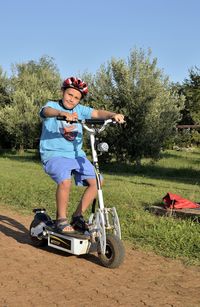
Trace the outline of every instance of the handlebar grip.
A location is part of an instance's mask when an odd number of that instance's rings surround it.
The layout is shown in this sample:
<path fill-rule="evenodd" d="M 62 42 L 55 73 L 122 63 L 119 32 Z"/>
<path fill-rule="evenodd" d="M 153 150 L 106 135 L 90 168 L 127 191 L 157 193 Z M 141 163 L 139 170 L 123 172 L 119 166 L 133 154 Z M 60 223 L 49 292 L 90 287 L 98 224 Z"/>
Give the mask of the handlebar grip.
<path fill-rule="evenodd" d="M 72 121 L 67 120 L 65 116 L 57 116 L 56 119 L 59 120 L 65 121 L 69 123 L 73 123 L 82 122 L 80 120 L 76 120 Z"/>
<path fill-rule="evenodd" d="M 64 116 L 57 116 L 56 119 L 59 120 L 66 120 L 66 117 Z"/>
<path fill-rule="evenodd" d="M 87 124 L 90 124 L 99 125 L 97 124 L 102 125 L 104 124 L 106 120 L 104 119 L 87 119 L 83 121 Z"/>

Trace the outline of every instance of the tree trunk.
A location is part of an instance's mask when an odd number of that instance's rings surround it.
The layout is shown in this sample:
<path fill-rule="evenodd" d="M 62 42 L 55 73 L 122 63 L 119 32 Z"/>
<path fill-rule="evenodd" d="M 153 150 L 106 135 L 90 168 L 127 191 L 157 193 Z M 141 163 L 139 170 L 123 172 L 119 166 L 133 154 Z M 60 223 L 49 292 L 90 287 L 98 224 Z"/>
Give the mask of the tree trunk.
<path fill-rule="evenodd" d="M 20 144 L 19 151 L 19 155 L 23 155 L 24 153 L 24 144 Z"/>

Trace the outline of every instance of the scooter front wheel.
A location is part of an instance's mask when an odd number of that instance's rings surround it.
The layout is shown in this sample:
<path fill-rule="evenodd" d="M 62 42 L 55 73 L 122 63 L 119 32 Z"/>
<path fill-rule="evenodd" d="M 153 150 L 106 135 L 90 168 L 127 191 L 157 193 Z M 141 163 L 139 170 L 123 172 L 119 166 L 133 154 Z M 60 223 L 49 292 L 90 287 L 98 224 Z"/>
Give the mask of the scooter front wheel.
<path fill-rule="evenodd" d="M 105 254 L 102 254 L 100 250 L 100 246 L 99 245 L 98 252 L 98 256 L 102 265 L 108 268 L 115 268 L 119 267 L 122 263 L 124 259 L 125 254 L 125 250 L 121 240 L 115 235 L 111 234 L 107 234 L 106 237 L 106 250 Z"/>
<path fill-rule="evenodd" d="M 39 225 L 38 221 L 34 219 L 31 224 L 30 226 L 29 233 L 30 238 L 32 243 L 35 247 L 42 247 L 46 245 L 47 245 L 47 239 L 42 238 L 40 239 L 37 237 L 32 235 L 32 228 L 34 228 L 38 226 Z"/>

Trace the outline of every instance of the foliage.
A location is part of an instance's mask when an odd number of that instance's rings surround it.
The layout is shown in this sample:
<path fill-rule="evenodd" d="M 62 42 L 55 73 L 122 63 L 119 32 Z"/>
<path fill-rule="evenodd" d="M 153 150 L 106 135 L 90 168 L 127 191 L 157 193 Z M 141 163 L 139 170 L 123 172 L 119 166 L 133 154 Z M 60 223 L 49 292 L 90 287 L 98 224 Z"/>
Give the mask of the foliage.
<path fill-rule="evenodd" d="M 139 161 L 143 156 L 158 157 L 160 150 L 164 143 L 165 139 L 172 135 L 173 129 L 180 118 L 180 111 L 184 105 L 184 100 L 182 96 L 178 96 L 177 91 L 172 91 L 168 80 L 157 67 L 157 59 L 151 60 L 151 51 L 146 55 L 144 51 L 135 49 L 131 51 L 130 55 L 127 62 L 122 59 L 112 59 L 107 66 L 102 66 L 95 76 L 94 81 L 90 84 L 93 94 L 94 100 L 97 101 L 96 106 L 101 107 L 122 113 L 126 116 L 126 126 L 113 130 L 108 133 L 108 138 L 111 144 L 111 153 L 116 155 L 117 160 L 133 161 L 134 160 Z"/>
<path fill-rule="evenodd" d="M 191 117 L 194 124 L 200 124 L 200 69 L 196 67 L 194 69 L 190 69 L 189 74 L 189 79 L 186 79 L 183 85 L 183 92 L 186 98 L 185 109 L 189 112 Z"/>
<path fill-rule="evenodd" d="M 126 116 L 126 125 L 114 127 L 105 132 L 110 148 L 110 153 L 104 156 L 106 160 L 110 160 L 113 154 L 118 161 L 135 161 L 139 163 L 142 157 L 158 158 L 161 148 L 165 148 L 179 139 L 181 143 L 181 136 L 174 133 L 177 122 L 187 124 L 199 123 L 200 79 L 198 68 L 191 69 L 189 77 L 182 85 L 178 84 L 174 85 L 170 84 L 169 80 L 157 66 L 157 59 L 151 57 L 151 51 L 146 52 L 142 50 L 133 49 L 127 60 L 112 58 L 106 65 L 102 65 L 95 75 L 84 73 L 82 78 L 89 83 L 90 93 L 84 103 L 95 108 L 101 108 L 122 113 Z M 53 59 L 47 56 L 43 56 L 39 60 L 13 65 L 12 75 L 9 80 L 0 67 L 0 78 L 1 82 L 0 91 L 0 129 L 1 147 L 7 146 L 19 148 L 27 147 L 31 148 L 35 147 L 40 134 L 40 123 L 38 112 L 41 106 L 49 99 L 55 100 L 60 97 L 60 76 Z M 196 132 L 189 136 L 188 142 L 199 144 L 199 133 Z M 187 133 L 183 133 L 183 144 L 185 139 Z"/>
<path fill-rule="evenodd" d="M 6 75 L 3 71 L 1 67 L 0 68 L 0 107 L 4 106 L 5 105 L 10 103 L 10 99 L 9 86 L 9 80 Z"/>
<path fill-rule="evenodd" d="M 200 135 L 199 131 L 195 130 L 192 130 L 191 135 L 191 143 L 196 145 L 199 146 L 200 146 Z"/>
<path fill-rule="evenodd" d="M 180 149 L 183 148 L 189 148 L 195 146 L 199 146 L 200 144 L 200 134 L 198 130 L 187 128 L 184 129 L 177 129 L 176 133 L 174 137 L 170 139 L 171 148 L 178 146 Z M 169 145 L 168 148 L 170 147 Z M 173 143 L 172 141 L 173 139 Z"/>
<path fill-rule="evenodd" d="M 196 67 L 195 68 L 191 68 L 189 71 L 189 78 L 184 80 L 183 84 L 179 84 L 179 83 L 173 85 L 173 88 L 176 89 L 179 94 L 180 95 L 184 95 L 185 99 L 185 104 L 184 108 L 181 112 L 182 114 L 182 118 L 180 122 L 180 124 L 192 125 L 195 124 L 200 124 L 200 69 Z"/>
<path fill-rule="evenodd" d="M 9 105 L 11 103 L 10 90 L 10 84 L 9 80 L 6 75 L 3 71 L 1 67 L 0 68 L 0 110 L 5 106 Z M 9 143 L 9 140 L 7 134 L 6 136 L 6 131 L 4 125 L 1 125 L 0 132 L 0 141 L 1 139 L 0 147 L 7 147 Z"/>
<path fill-rule="evenodd" d="M 196 67 L 189 70 L 189 78 L 184 81 L 182 85 L 178 83 L 173 85 L 173 87 L 180 95 L 184 95 L 185 99 L 185 104 L 183 110 L 181 111 L 182 117 L 181 121 L 177 124 L 188 125 L 196 125 L 200 124 L 200 70 Z M 200 145 L 200 135 L 199 130 L 189 129 L 183 131 L 179 131 L 174 141 L 178 145 L 182 144 L 186 146 L 195 145 Z"/>
<path fill-rule="evenodd" d="M 16 64 L 13 68 L 13 75 L 10 80 L 11 94 L 10 93 L 11 102 L 0 109 L 0 121 L 9 138 L 14 141 L 13 147 L 24 149 L 22 148 L 27 147 L 32 148 L 34 145 L 39 135 L 40 123 L 38 114 L 41 106 L 48 99 L 54 99 L 60 97 L 58 92 L 60 81 L 60 77 L 56 67 L 52 59 L 47 57 L 42 57 L 38 62 L 30 61 L 28 63 Z"/>
<path fill-rule="evenodd" d="M 53 58 L 46 56 L 42 56 L 38 62 L 32 60 L 27 63 L 17 64 L 13 67 L 13 75 L 11 79 L 11 83 L 13 87 L 13 91 L 21 90 L 23 89 L 27 97 L 33 97 L 33 103 L 40 107 L 48 99 L 56 99 L 59 97 L 60 81 L 60 77 L 59 72 L 54 62 Z"/>

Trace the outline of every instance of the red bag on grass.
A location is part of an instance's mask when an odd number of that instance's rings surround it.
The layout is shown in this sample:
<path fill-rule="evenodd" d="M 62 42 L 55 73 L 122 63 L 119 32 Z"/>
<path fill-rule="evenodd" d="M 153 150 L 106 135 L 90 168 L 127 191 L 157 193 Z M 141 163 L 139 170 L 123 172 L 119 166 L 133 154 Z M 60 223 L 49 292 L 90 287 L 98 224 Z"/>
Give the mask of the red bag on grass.
<path fill-rule="evenodd" d="M 200 204 L 196 203 L 181 197 L 182 196 L 176 195 L 178 194 L 167 193 L 167 194 L 163 199 L 164 203 L 164 207 L 166 208 L 175 209 L 189 209 L 200 208 Z"/>

